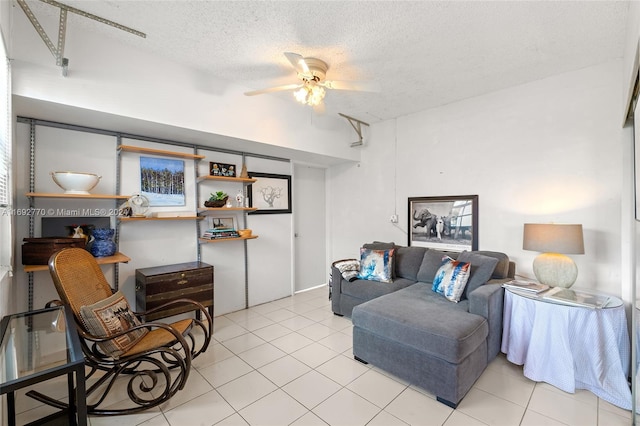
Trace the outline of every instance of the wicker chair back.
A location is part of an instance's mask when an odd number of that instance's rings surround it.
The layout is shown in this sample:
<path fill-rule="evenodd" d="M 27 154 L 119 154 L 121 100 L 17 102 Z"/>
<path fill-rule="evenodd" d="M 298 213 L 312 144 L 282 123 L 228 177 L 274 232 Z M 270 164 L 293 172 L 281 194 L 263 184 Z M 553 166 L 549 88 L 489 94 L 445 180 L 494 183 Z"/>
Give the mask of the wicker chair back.
<path fill-rule="evenodd" d="M 87 305 L 91 305 L 112 295 L 112 290 L 95 258 L 86 250 L 78 248 L 70 248 L 56 253 L 50 258 L 49 267 L 52 272 L 52 278 L 58 294 L 64 303 L 70 305 L 76 318 L 80 318 L 80 307 Z"/>

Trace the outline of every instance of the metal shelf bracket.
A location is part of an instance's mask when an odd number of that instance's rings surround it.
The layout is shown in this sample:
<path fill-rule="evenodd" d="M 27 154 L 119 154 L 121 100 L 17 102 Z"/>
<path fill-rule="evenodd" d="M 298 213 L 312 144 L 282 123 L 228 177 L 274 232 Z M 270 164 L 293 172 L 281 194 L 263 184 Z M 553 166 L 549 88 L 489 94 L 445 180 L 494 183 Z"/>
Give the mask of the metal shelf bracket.
<path fill-rule="evenodd" d="M 354 118 L 346 115 L 342 113 L 337 113 L 341 116 L 347 119 L 357 134 L 359 138 L 359 140 L 350 144 L 351 147 L 355 147 L 363 145 L 363 141 L 362 130 L 361 125 L 369 126 L 369 124 L 360 120 Z"/>

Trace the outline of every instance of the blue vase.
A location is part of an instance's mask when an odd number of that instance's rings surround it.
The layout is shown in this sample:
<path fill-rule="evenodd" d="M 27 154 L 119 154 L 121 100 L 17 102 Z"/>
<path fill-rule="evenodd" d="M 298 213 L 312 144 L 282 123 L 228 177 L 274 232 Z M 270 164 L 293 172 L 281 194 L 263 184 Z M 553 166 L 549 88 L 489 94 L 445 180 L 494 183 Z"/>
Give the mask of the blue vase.
<path fill-rule="evenodd" d="M 106 228 L 97 228 L 92 231 L 92 235 L 94 239 L 90 249 L 90 253 L 95 257 L 105 257 L 114 255 L 116 251 L 116 245 L 113 239 L 115 231 L 114 229 Z"/>

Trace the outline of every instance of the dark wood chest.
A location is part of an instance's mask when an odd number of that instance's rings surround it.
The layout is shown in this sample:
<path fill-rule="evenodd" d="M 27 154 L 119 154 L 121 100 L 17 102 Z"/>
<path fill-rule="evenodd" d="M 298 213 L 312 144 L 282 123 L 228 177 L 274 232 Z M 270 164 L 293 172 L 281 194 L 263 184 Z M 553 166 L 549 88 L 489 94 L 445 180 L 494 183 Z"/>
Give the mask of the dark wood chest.
<path fill-rule="evenodd" d="M 189 262 L 162 266 L 136 269 L 136 302 L 138 311 L 147 311 L 170 301 L 182 298 L 192 299 L 206 306 L 213 318 L 214 295 L 213 290 L 214 281 L 213 266 L 202 262 Z M 156 319 L 175 315 L 194 310 L 189 306 L 179 306 L 168 309 L 162 310 L 146 316 L 146 321 L 152 321 Z"/>
<path fill-rule="evenodd" d="M 24 243 L 22 246 L 22 265 L 47 265 L 50 257 L 56 252 L 66 248 L 85 248 L 86 242 L 84 238 L 23 238 Z"/>

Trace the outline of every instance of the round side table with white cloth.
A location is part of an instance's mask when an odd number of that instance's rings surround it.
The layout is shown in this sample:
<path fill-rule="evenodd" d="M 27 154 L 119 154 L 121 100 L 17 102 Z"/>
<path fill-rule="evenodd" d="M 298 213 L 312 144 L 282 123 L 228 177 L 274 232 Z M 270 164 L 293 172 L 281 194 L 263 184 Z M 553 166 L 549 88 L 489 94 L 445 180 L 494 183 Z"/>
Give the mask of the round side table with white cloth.
<path fill-rule="evenodd" d="M 559 304 L 534 295 L 528 295 L 516 290 L 505 289 L 503 333 L 501 349 L 512 363 L 523 366 L 524 375 L 531 380 L 548 383 L 568 393 L 574 393 L 576 389 L 587 389 L 604 400 L 624 409 L 631 409 L 631 393 L 627 379 L 630 359 L 630 344 L 625 311 L 621 300 L 613 296 L 605 308 L 599 309 Z"/>

